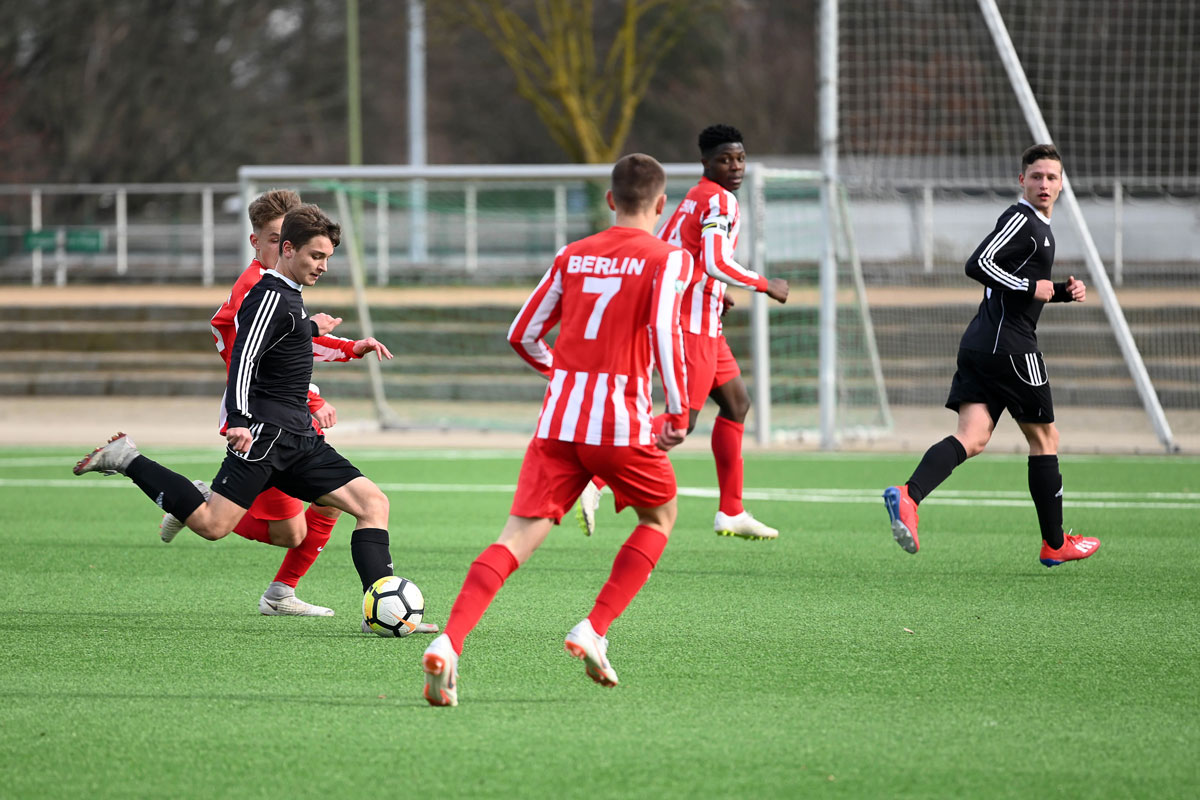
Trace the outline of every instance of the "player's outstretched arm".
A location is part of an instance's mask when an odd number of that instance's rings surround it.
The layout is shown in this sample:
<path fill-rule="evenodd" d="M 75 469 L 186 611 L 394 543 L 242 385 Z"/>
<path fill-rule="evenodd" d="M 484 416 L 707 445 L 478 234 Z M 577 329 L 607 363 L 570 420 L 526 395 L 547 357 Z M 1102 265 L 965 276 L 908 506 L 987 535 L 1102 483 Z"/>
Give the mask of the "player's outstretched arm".
<path fill-rule="evenodd" d="M 388 348 L 373 337 L 369 337 L 355 341 L 353 345 L 353 352 L 356 358 L 361 358 L 367 353 L 372 352 L 376 353 L 378 360 L 392 359 L 393 355 Z"/>
<path fill-rule="evenodd" d="M 322 312 L 314 314 L 309 317 L 316 326 L 318 336 L 322 336 L 329 333 L 343 321 L 341 317 L 335 317 Z"/>

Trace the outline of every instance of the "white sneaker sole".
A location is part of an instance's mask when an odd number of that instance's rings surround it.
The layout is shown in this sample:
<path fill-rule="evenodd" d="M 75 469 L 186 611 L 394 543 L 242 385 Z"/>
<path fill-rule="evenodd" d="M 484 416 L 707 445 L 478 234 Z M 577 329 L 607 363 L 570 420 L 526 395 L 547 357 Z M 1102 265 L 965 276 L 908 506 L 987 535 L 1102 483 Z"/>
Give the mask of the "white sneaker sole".
<path fill-rule="evenodd" d="M 422 662 L 426 678 L 423 695 L 429 704 L 435 706 L 457 706 L 457 687 L 454 673 L 455 669 L 446 657 L 433 653 L 424 653 Z"/>
<path fill-rule="evenodd" d="M 332 609 L 311 604 L 293 597 L 275 601 L 269 599 L 265 597 L 260 597 L 259 610 L 262 615 L 271 616 L 294 616 L 321 617 L 334 616 L 335 612 Z"/>
<path fill-rule="evenodd" d="M 586 674 L 596 683 L 607 687 L 614 687 L 618 685 L 618 676 L 609 664 L 606 668 L 604 661 L 594 649 L 586 646 L 583 642 L 568 638 L 564 644 L 565 651 L 571 656 L 584 662 Z"/>

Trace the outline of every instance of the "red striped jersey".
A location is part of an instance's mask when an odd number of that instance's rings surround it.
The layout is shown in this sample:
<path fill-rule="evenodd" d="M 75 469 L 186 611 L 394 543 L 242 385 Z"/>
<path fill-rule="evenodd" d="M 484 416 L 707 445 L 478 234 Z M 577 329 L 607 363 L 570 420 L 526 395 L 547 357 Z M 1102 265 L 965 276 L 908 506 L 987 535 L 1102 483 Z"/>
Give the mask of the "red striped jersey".
<path fill-rule="evenodd" d="M 679 315 L 680 292 L 687 282 L 694 262 L 688 253 L 636 228 L 615 227 L 565 246 L 520 311 L 509 329 L 508 340 L 520 356 L 550 380 L 537 425 L 535 436 L 587 444 L 627 446 L 651 444 L 652 370 L 657 366 L 662 382 L 670 425 L 686 429 L 688 420 L 686 380 Z M 552 349 L 546 342 L 545 336 L 558 323 L 560 329 Z"/>
<path fill-rule="evenodd" d="M 767 278 L 740 265 L 733 257 L 740 231 L 740 209 L 735 195 L 708 178 L 702 177 L 696 186 L 691 189 L 658 234 L 659 238 L 688 251 L 694 257 L 697 267 L 683 295 L 681 306 L 681 325 L 686 332 L 714 337 L 721 334 L 721 315 L 726 284 L 766 292 Z"/>
<path fill-rule="evenodd" d="M 228 375 L 232 350 L 237 331 L 237 316 L 247 293 L 257 284 L 267 269 L 255 258 L 236 281 L 229 296 L 211 319 L 210 326 L 216 348 L 224 361 Z M 313 337 L 313 353 L 315 361 L 346 361 L 357 357 L 353 351 L 354 341 L 330 335 Z M 320 395 L 318 386 L 310 383 L 308 394 L 309 413 L 319 410 L 326 402 Z M 219 423 L 220 431 L 224 433 L 226 426 L 225 401 L 222 397 Z"/>

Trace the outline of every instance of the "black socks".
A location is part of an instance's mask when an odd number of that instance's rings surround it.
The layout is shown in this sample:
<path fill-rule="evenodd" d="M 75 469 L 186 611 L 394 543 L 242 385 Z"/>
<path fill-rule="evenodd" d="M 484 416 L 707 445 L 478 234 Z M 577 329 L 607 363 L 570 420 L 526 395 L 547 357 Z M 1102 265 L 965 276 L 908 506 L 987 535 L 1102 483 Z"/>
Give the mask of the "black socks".
<path fill-rule="evenodd" d="M 389 536 L 386 530 L 375 528 L 361 528 L 353 531 L 350 542 L 352 559 L 361 580 L 364 592 L 379 578 L 393 575 L 393 566 L 389 546 Z"/>
<path fill-rule="evenodd" d="M 1042 538 L 1053 549 L 1060 549 L 1064 542 L 1062 526 L 1062 482 L 1057 455 L 1031 455 L 1028 459 L 1028 484 L 1030 493 L 1037 512 Z"/>
<path fill-rule="evenodd" d="M 132 480 L 143 492 L 161 508 L 182 521 L 186 520 L 197 508 L 205 503 L 205 498 L 189 479 L 139 454 L 126 468 L 124 474 Z"/>
<path fill-rule="evenodd" d="M 917 505 L 930 493 L 948 477 L 954 469 L 966 460 L 967 456 L 964 446 L 953 436 L 949 436 L 928 449 L 907 483 L 909 496 Z"/>

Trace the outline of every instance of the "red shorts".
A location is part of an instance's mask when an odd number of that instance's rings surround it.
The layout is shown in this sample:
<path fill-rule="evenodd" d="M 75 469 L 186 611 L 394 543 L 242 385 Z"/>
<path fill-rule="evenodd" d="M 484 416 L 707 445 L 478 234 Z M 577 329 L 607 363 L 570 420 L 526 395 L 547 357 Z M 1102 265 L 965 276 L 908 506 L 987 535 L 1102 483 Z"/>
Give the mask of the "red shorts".
<path fill-rule="evenodd" d="M 683 344 L 687 374 L 689 408 L 695 410 L 702 409 L 706 400 L 713 389 L 741 375 L 740 369 L 723 334 L 716 337 L 685 332 Z"/>
<path fill-rule="evenodd" d="M 556 525 L 576 501 L 591 478 L 598 475 L 613 490 L 617 512 L 628 506 L 651 508 L 663 505 L 675 497 L 677 489 L 674 471 L 666 453 L 652 445 L 621 446 L 584 444 L 550 439 L 533 438 L 527 448 L 510 513 L 515 516 L 553 519 Z"/>
<path fill-rule="evenodd" d="M 284 493 L 280 490 L 272 487 L 266 489 L 256 497 L 246 514 L 258 519 L 268 521 L 290 519 L 302 513 L 304 509 L 303 502 Z"/>

